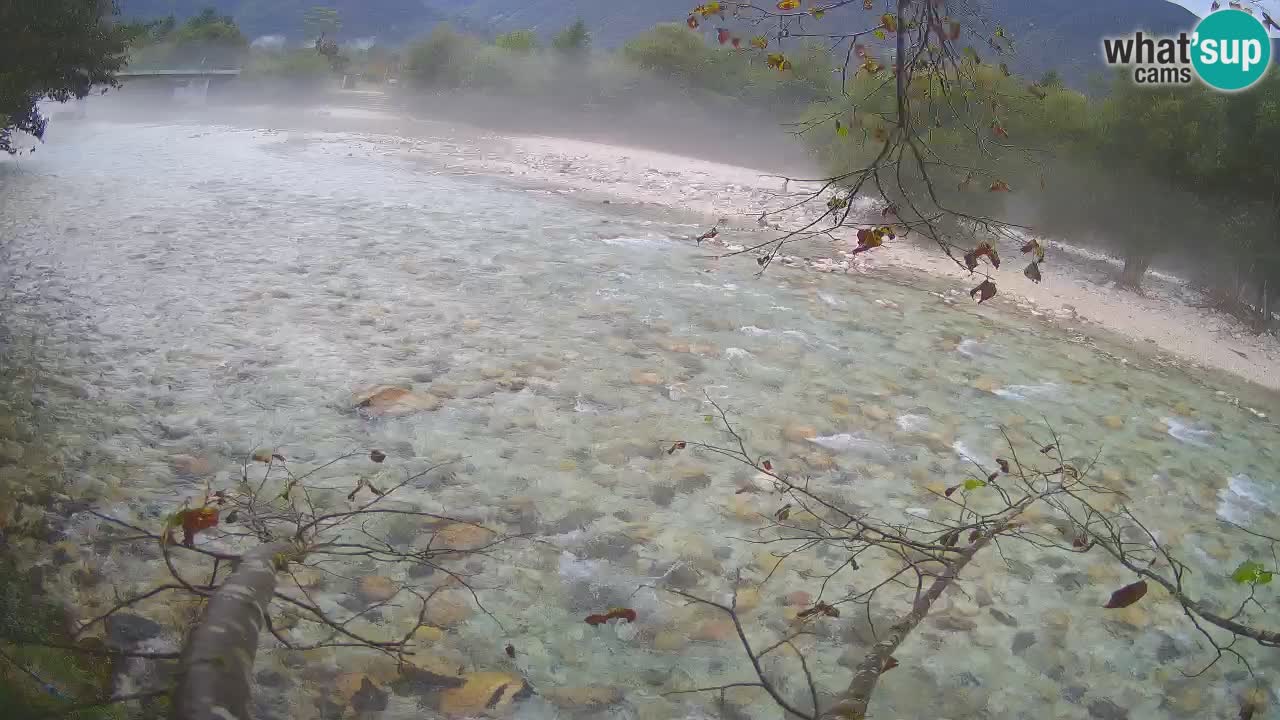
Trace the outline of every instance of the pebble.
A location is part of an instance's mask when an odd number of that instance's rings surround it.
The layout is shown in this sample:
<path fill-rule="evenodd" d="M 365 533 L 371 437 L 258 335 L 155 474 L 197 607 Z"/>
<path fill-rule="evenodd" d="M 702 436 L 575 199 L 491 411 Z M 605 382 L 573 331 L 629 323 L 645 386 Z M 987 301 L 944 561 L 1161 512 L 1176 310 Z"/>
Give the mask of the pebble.
<path fill-rule="evenodd" d="M 695 629 L 691 636 L 691 640 L 713 642 L 724 641 L 736 637 L 737 633 L 734 623 L 729 618 L 713 618 L 702 623 Z"/>
<path fill-rule="evenodd" d="M 1036 643 L 1037 639 L 1034 633 L 1029 631 L 1020 631 L 1014 635 L 1011 645 L 1011 652 L 1015 655 L 1020 655 L 1027 649 Z"/>
<path fill-rule="evenodd" d="M 1124 425 L 1124 420 L 1122 417 L 1115 415 L 1110 415 L 1103 418 L 1103 422 L 1105 426 L 1111 429 L 1121 429 Z"/>
<path fill-rule="evenodd" d="M 817 430 L 811 426 L 795 424 L 789 424 L 783 428 L 783 438 L 792 442 L 802 442 L 817 436 Z"/>
<path fill-rule="evenodd" d="M 1090 702 L 1087 707 L 1090 717 L 1100 720 L 1127 720 L 1129 716 L 1126 709 L 1118 705 L 1108 698 L 1102 698 Z"/>
<path fill-rule="evenodd" d="M 650 371 L 636 371 L 631 372 L 630 379 L 633 384 L 649 386 L 654 386 L 659 385 L 664 381 L 658 373 Z"/>
<path fill-rule="evenodd" d="M 388 577 L 376 575 L 362 577 L 358 583 L 357 592 L 361 599 L 368 603 L 382 602 L 390 599 L 396 595 L 398 591 L 396 584 Z"/>
<path fill-rule="evenodd" d="M 432 598 L 428 606 L 425 618 L 429 624 L 445 628 L 450 628 L 460 625 L 468 620 L 474 613 L 471 604 L 461 599 L 457 593 L 448 595 L 441 593 Z"/>
<path fill-rule="evenodd" d="M 207 458 L 183 454 L 170 456 L 170 462 L 176 472 L 180 474 L 189 475 L 198 477 L 207 475 L 212 472 L 212 465 Z"/>
<path fill-rule="evenodd" d="M 684 649 L 687 645 L 689 641 L 689 636 L 685 633 L 672 630 L 665 630 L 658 633 L 654 640 L 654 648 L 663 652 L 676 652 Z"/>
<path fill-rule="evenodd" d="M 612 687 L 578 687 L 576 688 L 551 688 L 542 690 L 540 694 L 551 703 L 563 708 L 579 708 L 602 707 L 618 703 L 622 698 L 623 694 L 620 688 Z"/>
<path fill-rule="evenodd" d="M 880 406 L 872 404 L 863 406 L 861 410 L 863 415 L 869 419 L 876 421 L 883 421 L 889 419 L 889 412 Z"/>
<path fill-rule="evenodd" d="M 453 716 L 472 716 L 492 713 L 509 707 L 516 702 L 532 695 L 534 691 L 521 676 L 499 672 L 475 672 L 463 676 L 464 684 L 460 687 L 447 689 L 441 694 L 439 708 L 442 713 Z"/>
<path fill-rule="evenodd" d="M 496 536 L 492 531 L 479 526 L 466 523 L 452 523 L 440 529 L 436 532 L 438 543 L 433 543 L 433 547 L 446 547 L 451 549 L 470 550 L 485 546 L 493 542 Z"/>

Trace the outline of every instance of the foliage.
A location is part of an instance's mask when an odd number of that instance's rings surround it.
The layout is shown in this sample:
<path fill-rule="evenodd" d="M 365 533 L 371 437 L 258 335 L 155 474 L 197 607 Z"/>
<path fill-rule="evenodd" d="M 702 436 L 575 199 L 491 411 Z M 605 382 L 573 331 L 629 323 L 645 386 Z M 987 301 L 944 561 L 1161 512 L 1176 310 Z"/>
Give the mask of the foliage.
<path fill-rule="evenodd" d="M 466 78 L 465 69 L 466 58 L 475 53 L 480 43 L 474 39 L 459 33 L 447 24 L 437 24 L 426 38 L 410 44 L 405 51 L 405 75 L 412 85 L 421 88 L 437 87 L 452 88 L 462 87 Z"/>
<path fill-rule="evenodd" d="M 233 47 L 246 47 L 248 42 L 241 32 L 233 17 L 226 15 L 218 15 L 214 8 L 204 8 L 200 14 L 193 17 L 176 30 L 173 36 L 177 45 L 199 45 Z"/>
<path fill-rule="evenodd" d="M 114 86 L 114 73 L 123 66 L 123 54 L 130 35 L 126 29 L 113 26 L 100 13 L 103 6 L 98 0 L 7 0 L 0 4 L 0 151 L 15 153 L 11 140 L 15 128 L 41 138 L 47 123 L 37 109 L 37 103 L 45 97 L 60 102 L 86 96 L 94 86 Z"/>
<path fill-rule="evenodd" d="M 552 38 L 552 47 L 561 52 L 572 55 L 583 53 L 590 49 L 591 37 L 584 21 L 580 18 Z"/>
<path fill-rule="evenodd" d="M 538 48 L 538 42 L 534 30 L 516 30 L 498 36 L 493 43 L 498 47 L 514 52 L 524 54 L 530 53 Z"/>

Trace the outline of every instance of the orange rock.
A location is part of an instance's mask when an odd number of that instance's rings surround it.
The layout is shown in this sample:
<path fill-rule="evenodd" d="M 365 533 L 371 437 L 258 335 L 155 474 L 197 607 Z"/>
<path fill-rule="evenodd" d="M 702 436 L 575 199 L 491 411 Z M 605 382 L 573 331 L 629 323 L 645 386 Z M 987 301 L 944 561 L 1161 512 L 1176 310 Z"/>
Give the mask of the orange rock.
<path fill-rule="evenodd" d="M 442 402 L 435 395 L 416 393 L 405 388 L 390 386 L 375 386 L 353 394 L 354 406 L 365 414 L 376 417 L 398 417 L 437 409 Z"/>
<path fill-rule="evenodd" d="M 455 549 L 469 550 L 478 548 L 492 543 L 496 537 L 495 533 L 479 526 L 466 523 L 452 523 L 437 531 L 437 541 L 434 545 Z"/>

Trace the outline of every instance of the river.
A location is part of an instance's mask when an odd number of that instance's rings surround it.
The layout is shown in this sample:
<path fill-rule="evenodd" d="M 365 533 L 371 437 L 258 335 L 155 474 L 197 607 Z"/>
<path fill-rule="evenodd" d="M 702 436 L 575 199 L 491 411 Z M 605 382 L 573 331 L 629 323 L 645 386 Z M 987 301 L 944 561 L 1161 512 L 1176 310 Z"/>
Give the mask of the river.
<path fill-rule="evenodd" d="M 725 406 L 757 452 L 843 501 L 900 522 L 944 511 L 930 491 L 959 482 L 1004 451 L 999 425 L 1044 436 L 1051 425 L 1074 457 L 1096 458 L 1099 479 L 1130 494 L 1132 507 L 1192 566 L 1191 589 L 1229 605 L 1243 596 L 1226 578 L 1243 559 L 1267 559 L 1265 546 L 1220 522 L 1224 518 L 1264 531 L 1277 528 L 1277 405 L 1272 397 L 1220 378 L 1159 367 L 1113 339 L 1083 340 L 1021 313 L 949 300 L 947 284 L 814 274 L 782 267 L 756 278 L 754 263 L 709 262 L 687 239 L 701 228 L 696 218 L 449 171 L 449 154 L 409 156 L 395 137 L 182 122 L 67 124 L 33 155 L 0 163 L 0 235 L 10 282 L 2 304 L 7 357 L 29 380 L 30 425 L 0 424 L 8 463 L 112 514 L 151 526 L 202 489 L 233 485 L 247 451 L 267 446 L 305 468 L 355 448 L 382 448 L 389 473 L 453 462 L 407 490 L 416 506 L 535 536 L 468 564 L 487 610 L 452 625 L 430 651 L 475 671 L 516 672 L 536 687 L 595 686 L 622 690 L 599 717 L 712 717 L 715 695 L 661 695 L 668 691 L 753 678 L 740 646 L 715 621 L 644 584 L 676 579 L 689 591 L 722 599 L 735 572 L 752 584 L 766 578 L 767 549 L 744 541 L 778 506 L 766 493 L 736 493 L 754 474 L 703 452 L 665 452 L 675 438 L 724 444 L 705 398 Z M 1095 556 L 1069 556 L 1011 542 L 987 559 L 900 653 L 874 704 L 876 718 L 1197 718 L 1230 716 L 1249 679 L 1229 658 L 1197 679 L 1183 677 L 1212 658 L 1175 604 L 1154 602 L 1117 620 L 1099 607 L 1128 578 Z M 302 670 L 266 642 L 258 664 L 288 676 L 262 710 L 268 717 L 322 717 L 309 694 L 365 663 L 356 651 L 313 653 Z M 785 623 L 784 595 L 817 591 L 825 557 L 812 552 L 772 575 L 746 625 L 762 644 Z M 804 646 L 824 694 L 849 682 L 851 618 L 831 622 Z M 152 557 L 86 549 L 80 561 L 100 568 L 120 593 L 142 589 L 162 576 Z M 376 384 L 419 392 L 430 409 L 402 417 L 370 419 L 352 411 L 353 393 Z M 619 604 L 637 609 L 636 624 L 592 627 L 582 617 Z M 741 695 L 731 705 L 735 717 L 781 718 L 762 696 Z M 516 704 L 519 717 L 567 717 L 571 711 L 537 696 Z M 793 692 L 803 677 L 791 657 L 765 664 Z M 1262 676 L 1280 670 L 1277 657 L 1240 644 Z M 408 608 L 366 621 L 371 632 L 401 628 Z M 422 717 L 412 699 L 393 694 L 387 717 Z M 352 586 L 331 579 L 324 592 L 337 604 Z M 37 462 L 36 446 L 56 448 L 56 464 Z M 384 567 L 354 566 L 344 576 L 389 572 Z M 106 590 L 80 589 L 85 608 Z M 95 532 L 83 514 L 74 527 Z"/>

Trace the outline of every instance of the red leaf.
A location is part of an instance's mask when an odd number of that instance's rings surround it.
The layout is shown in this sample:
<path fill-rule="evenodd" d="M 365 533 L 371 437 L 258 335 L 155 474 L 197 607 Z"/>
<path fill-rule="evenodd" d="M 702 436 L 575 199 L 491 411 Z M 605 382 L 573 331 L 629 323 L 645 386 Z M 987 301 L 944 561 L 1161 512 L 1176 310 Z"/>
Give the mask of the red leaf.
<path fill-rule="evenodd" d="M 989 190 L 992 192 L 1010 192 L 1011 189 L 1007 182 L 1002 180 L 996 180 L 990 185 Z"/>
<path fill-rule="evenodd" d="M 974 252 L 969 252 L 964 255 L 964 261 L 968 270 L 972 271 L 978 266 L 978 255 Z"/>
<path fill-rule="evenodd" d="M 599 625 L 607 622 L 608 618 L 602 614 L 594 614 L 586 616 L 585 620 L 586 623 L 593 626 Z"/>
<path fill-rule="evenodd" d="M 1144 580 L 1140 580 L 1117 590 L 1113 593 L 1108 601 L 1103 607 L 1110 609 L 1116 609 L 1128 607 L 1144 597 L 1147 592 L 1148 587 Z"/>
<path fill-rule="evenodd" d="M 193 546 L 195 537 L 199 531 L 217 526 L 219 521 L 218 509 L 211 507 L 184 510 L 179 513 L 180 524 L 183 530 L 183 544 L 189 547 Z"/>
<path fill-rule="evenodd" d="M 989 279 L 984 281 L 970 291 L 971 298 L 977 296 L 979 304 L 995 296 L 997 292 L 996 285 Z"/>
<path fill-rule="evenodd" d="M 987 482 L 991 482 L 993 481 L 998 477 L 999 473 L 995 472 L 994 472 L 988 475 Z"/>
<path fill-rule="evenodd" d="M 890 670 L 899 666 L 899 662 L 891 655 L 886 661 L 882 670 L 882 673 Z"/>
<path fill-rule="evenodd" d="M 1001 458 L 997 458 L 996 461 L 1002 472 L 1007 473 L 1010 471 L 1010 466 L 1008 461 Z"/>
<path fill-rule="evenodd" d="M 682 450 L 686 448 L 686 442 L 682 441 L 678 441 L 673 444 L 668 450 L 667 452 L 669 455 L 673 453 L 678 450 Z"/>
<path fill-rule="evenodd" d="M 725 28 L 717 28 L 717 38 L 720 45 L 726 44 L 730 38 L 730 31 Z"/>
<path fill-rule="evenodd" d="M 1009 135 L 1006 129 L 998 122 L 993 122 L 991 127 L 993 134 L 1002 139 L 1008 139 Z"/>
<path fill-rule="evenodd" d="M 944 493 L 946 497 L 949 497 L 961 486 L 957 485 L 947 487 Z"/>
<path fill-rule="evenodd" d="M 732 47 L 736 49 L 740 49 L 741 45 L 741 38 L 737 37 L 733 37 L 731 41 Z"/>
<path fill-rule="evenodd" d="M 698 28 L 699 24 L 699 21 L 697 17 L 693 15 L 689 15 L 686 22 L 689 28 L 694 29 Z"/>
<path fill-rule="evenodd" d="M 762 464 L 763 470 L 771 472 L 773 468 L 771 461 L 765 460 Z"/>
<path fill-rule="evenodd" d="M 606 615 L 609 619 L 620 619 L 630 623 L 636 621 L 637 617 L 637 614 L 635 610 L 628 608 L 611 608 Z"/>

